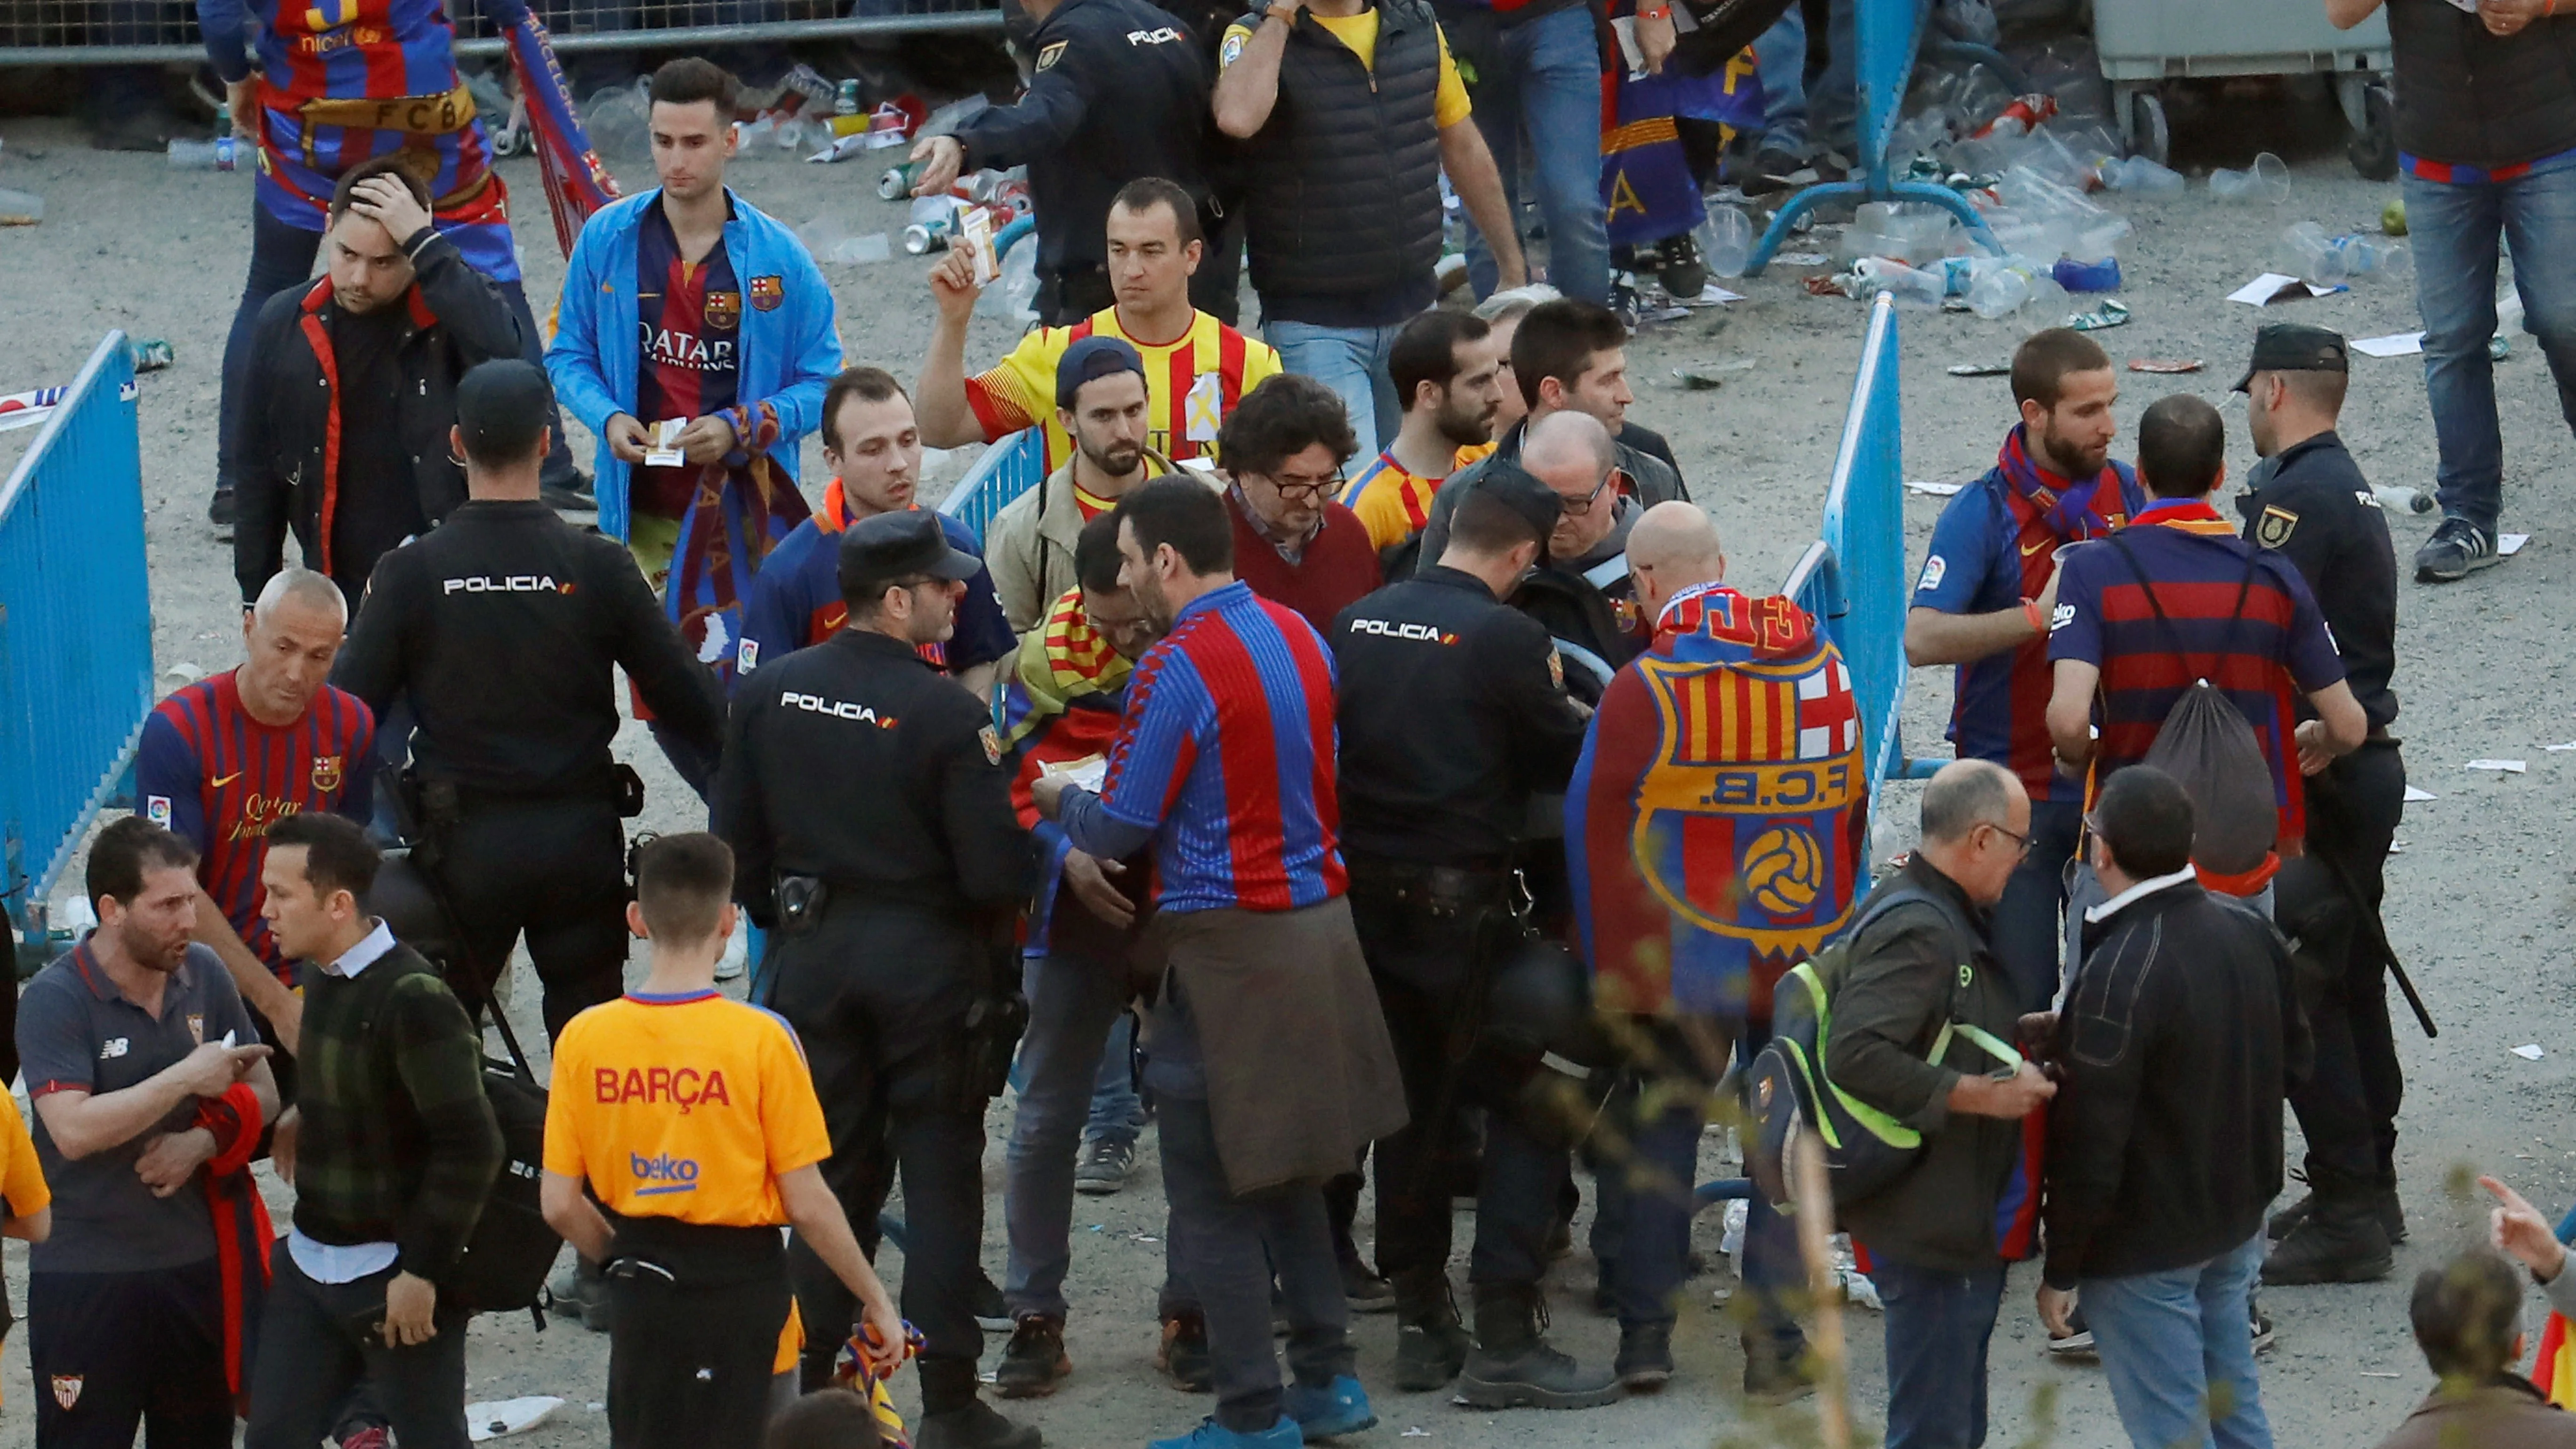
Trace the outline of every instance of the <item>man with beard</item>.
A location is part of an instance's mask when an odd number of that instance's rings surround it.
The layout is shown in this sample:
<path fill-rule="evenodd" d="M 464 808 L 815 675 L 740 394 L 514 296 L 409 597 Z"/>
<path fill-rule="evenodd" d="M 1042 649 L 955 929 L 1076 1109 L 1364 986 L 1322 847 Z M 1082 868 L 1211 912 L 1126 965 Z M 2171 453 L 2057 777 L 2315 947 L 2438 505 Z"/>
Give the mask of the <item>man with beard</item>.
<path fill-rule="evenodd" d="M 1419 533 L 1428 522 L 1432 500 L 1442 481 L 1462 464 L 1462 453 L 1490 441 L 1502 400 L 1500 359 L 1488 324 L 1469 314 L 1436 310 L 1419 315 L 1398 334 L 1388 365 L 1405 412 L 1396 440 L 1348 485 L 1339 500 L 1357 514 L 1381 555 Z"/>
<path fill-rule="evenodd" d="M 1909 613 L 1904 643 L 1911 666 L 1958 665 L 1950 737 L 1960 758 L 1986 759 L 2014 773 L 2030 797 L 2033 822 L 2029 848 L 1994 914 L 1991 942 L 2026 1012 L 2044 1009 L 2058 988 L 2058 925 L 2066 863 L 2074 857 L 2081 820 L 2083 782 L 2057 774 L 2044 711 L 2054 685 L 2046 645 L 2057 597 L 2057 555 L 2062 546 L 2107 535 L 2143 509 L 2146 501 L 2131 469 L 2106 457 L 2116 432 L 2117 381 L 2109 358 L 2093 340 L 2068 328 L 2051 328 L 2032 335 L 2015 352 L 2010 379 L 2022 420 L 2006 438 L 1996 467 L 1952 499 L 1936 527 Z"/>
<path fill-rule="evenodd" d="M 1144 359 L 1133 344 L 1118 336 L 1091 335 L 1072 342 L 1057 361 L 1054 379 L 1055 417 L 1074 445 L 1071 453 L 1041 484 L 1005 506 L 989 525 L 987 555 L 1005 614 L 1013 631 L 1029 631 L 1076 580 L 1077 540 L 1089 523 L 1146 480 L 1174 471 L 1171 460 L 1148 445 L 1152 399 Z"/>

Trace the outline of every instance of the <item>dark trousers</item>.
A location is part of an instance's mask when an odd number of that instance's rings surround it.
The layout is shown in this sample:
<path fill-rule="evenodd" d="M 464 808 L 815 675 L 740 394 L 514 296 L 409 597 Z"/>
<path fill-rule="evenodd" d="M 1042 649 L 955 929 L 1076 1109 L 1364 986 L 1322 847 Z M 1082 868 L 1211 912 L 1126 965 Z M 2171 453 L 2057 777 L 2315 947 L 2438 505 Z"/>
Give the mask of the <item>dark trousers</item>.
<path fill-rule="evenodd" d="M 1888 1390 L 1886 1449 L 1978 1449 L 1987 1433 L 1988 1351 L 2005 1284 L 2006 1266 L 1999 1260 L 1990 1269 L 1967 1274 L 1919 1269 L 1877 1255 L 1869 1273 L 1884 1302 Z"/>
<path fill-rule="evenodd" d="M 2289 1098 L 2308 1143 L 2307 1170 L 2312 1183 L 2331 1192 L 2392 1180 L 2396 1122 L 2404 1088 L 2387 999 L 2386 964 L 2364 915 L 2376 916 L 2383 896 L 2385 860 L 2403 813 L 2405 774 L 2401 753 L 2395 742 L 2375 741 L 2334 762 L 2325 772 L 2308 780 L 2308 855 L 2283 864 L 2276 910 L 2284 931 L 2298 939 L 2299 982 L 2315 1045 L 2314 1072 Z"/>
<path fill-rule="evenodd" d="M 441 872 L 465 947 L 478 970 L 495 973 L 505 969 L 513 946 L 523 934 L 543 991 L 543 1014 L 550 1040 L 580 1011 L 621 995 L 629 939 L 622 912 L 627 898 L 623 831 L 613 803 L 604 798 L 472 804 L 461 822 L 442 837 Z"/>
<path fill-rule="evenodd" d="M 758 1449 L 765 1432 L 778 1341 L 790 1304 L 790 1288 L 782 1263 L 766 1274 L 738 1282 L 685 1288 L 656 1273 L 613 1262 L 605 1279 L 613 1317 L 607 1407 L 612 1443 L 618 1449 Z"/>
<path fill-rule="evenodd" d="M 798 1031 L 824 1113 L 833 1153 L 822 1168 L 861 1245 L 874 1257 L 879 1238 L 877 1217 L 900 1171 L 908 1227 L 900 1311 L 925 1337 L 922 1372 L 925 1413 L 957 1408 L 975 1396 L 975 1365 L 984 1345 L 973 1311 L 982 1223 L 982 1101 L 967 1098 L 960 1050 L 963 1016 L 970 1001 L 968 941 L 955 925 L 929 913 L 836 903 L 811 927 L 769 936 L 777 960 L 770 1004 Z M 801 1373 L 809 1391 L 829 1381 L 835 1356 L 858 1316 L 855 1297 L 800 1237 L 790 1245 L 789 1267 L 807 1338 Z"/>
<path fill-rule="evenodd" d="M 1498 899 L 1482 909 L 1436 910 L 1356 871 L 1351 896 L 1354 923 L 1376 987 L 1408 1101 L 1409 1123 L 1376 1145 L 1378 1271 L 1391 1277 L 1424 1270 L 1444 1273 L 1452 1245 L 1453 1216 L 1448 1165 L 1463 1110 L 1483 1107 L 1486 1121 L 1470 1279 L 1473 1283 L 1534 1284 L 1543 1276 L 1545 1244 L 1568 1167 L 1565 1127 L 1531 1122 L 1523 1091 L 1535 1064 L 1505 1062 L 1492 1049 L 1477 1050 L 1485 981 L 1497 944 L 1516 940 Z"/>
<path fill-rule="evenodd" d="M 1991 941 L 1998 961 L 2012 983 L 2022 1012 L 2046 1011 L 2058 992 L 2062 977 L 2060 913 L 2066 898 L 2066 867 L 2074 857 L 2081 830 L 2081 798 L 2032 802 L 2030 848 L 2008 881 L 2004 895 L 1992 913 Z"/>
<path fill-rule="evenodd" d="M 323 234 L 305 230 L 276 217 L 254 200 L 252 253 L 248 275 L 226 341 L 222 362 L 218 441 L 218 490 L 230 490 L 237 478 L 240 419 L 248 403 L 249 349 L 258 314 L 270 296 L 311 282 Z M 526 359 L 542 367 L 544 346 L 521 281 L 497 283 L 516 318 Z M 575 471 L 558 412 L 549 423 L 550 450 L 543 466 L 543 482 L 557 487 L 569 483 Z"/>
<path fill-rule="evenodd" d="M 1228 1190 L 1208 1100 L 1167 1094 L 1157 1096 L 1160 1150 L 1180 1271 L 1202 1302 L 1215 1378 L 1218 1423 L 1241 1434 L 1270 1429 L 1281 1417 L 1282 1390 L 1271 1328 L 1273 1274 L 1290 1328 L 1287 1356 L 1296 1382 L 1318 1388 L 1354 1371 L 1355 1353 L 1347 1338 L 1348 1304 L 1334 1256 L 1321 1193 L 1314 1183 L 1291 1184 L 1239 1197 Z"/>
<path fill-rule="evenodd" d="M 349 1391 L 363 1379 L 369 1382 L 397 1440 L 408 1449 L 463 1449 L 470 1441 L 464 1412 L 466 1337 L 471 1315 L 442 1297 L 434 1317 L 436 1335 L 423 1344 L 392 1348 L 366 1326 L 381 1320 L 392 1267 L 345 1284 L 321 1284 L 305 1273 L 282 1241 L 271 1256 L 273 1274 L 251 1386 L 251 1411 L 243 1449 L 311 1449 L 331 1429 Z"/>
<path fill-rule="evenodd" d="M 146 1430 L 148 1449 L 230 1449 L 235 1412 L 225 1370 L 220 1273 L 214 1258 L 180 1268 L 128 1273 L 30 1273 L 28 1281 L 29 1352 L 35 1396 L 37 1440 L 49 1449 L 132 1449 L 138 1424 Z"/>

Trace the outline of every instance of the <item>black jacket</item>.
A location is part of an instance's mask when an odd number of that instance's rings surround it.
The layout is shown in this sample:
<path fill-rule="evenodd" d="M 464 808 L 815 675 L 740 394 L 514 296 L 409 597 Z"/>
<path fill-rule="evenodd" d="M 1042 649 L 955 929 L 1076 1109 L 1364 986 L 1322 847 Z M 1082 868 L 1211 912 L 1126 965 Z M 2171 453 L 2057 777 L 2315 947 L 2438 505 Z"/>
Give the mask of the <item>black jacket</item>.
<path fill-rule="evenodd" d="M 1204 203 L 1208 192 L 1204 164 L 1212 83 L 1205 49 L 1175 16 L 1143 0 L 1065 0 L 1031 35 L 1035 66 L 1027 91 L 1015 104 L 983 111 L 958 130 L 970 169 L 1027 166 L 1038 225 L 1037 269 L 1042 278 L 1059 279 L 1100 271 L 1105 263 L 1105 223 L 1114 194 L 1129 181 L 1152 175 L 1176 181 Z"/>
<path fill-rule="evenodd" d="M 1409 577 L 1416 568 L 1435 563 L 1447 545 L 1449 520 L 1465 490 L 1481 478 L 1491 460 L 1519 458 L 1528 426 L 1525 420 L 1505 432 L 1494 452 L 1454 472 L 1436 489 L 1424 530 L 1414 538 L 1391 546 L 1382 552 L 1382 568 L 1389 579 Z M 1613 440 L 1618 469 L 1628 477 L 1626 488 L 1643 508 L 1692 497 L 1671 458 L 1670 446 L 1661 435 L 1633 424 L 1624 424 Z"/>
<path fill-rule="evenodd" d="M 449 431 L 456 418 L 454 387 L 465 371 L 486 360 L 523 355 L 523 344 L 511 309 L 496 285 L 467 264 L 450 240 L 426 227 L 403 244 L 415 267 L 415 284 L 399 303 L 407 317 L 396 353 L 399 379 L 392 417 L 370 416 L 378 403 L 342 407 L 335 368 L 326 369 L 312 338 L 317 329 L 326 340 L 341 313 L 327 278 L 270 296 L 255 324 L 237 454 L 235 569 L 244 602 L 250 602 L 282 564 L 283 538 L 291 525 L 308 566 L 330 574 L 354 603 L 379 557 L 409 531 L 400 519 L 436 525 L 467 499 L 464 477 L 451 452 Z M 407 478 L 351 477 L 337 467 L 333 428 L 335 410 L 341 438 L 361 429 L 392 428 L 412 470 Z M 316 533 L 327 500 L 335 515 L 332 539 Z"/>
<path fill-rule="evenodd" d="M 2051 1055 L 2064 1074 L 2050 1109 L 2046 1172 L 2047 1283 L 2071 1289 L 2079 1279 L 2165 1271 L 2201 1262 L 2236 1248 L 2262 1229 L 2265 1209 L 2283 1185 L 2283 1101 L 2310 1066 L 2310 1038 L 2294 998 L 2287 946 L 2265 918 L 2244 905 L 2210 894 L 2185 873 L 2146 892 L 2084 930 L 2085 954 L 2060 1013 Z"/>
<path fill-rule="evenodd" d="M 2015 991 L 1985 940 L 1987 914 L 1917 851 L 1900 874 L 1878 885 L 1872 896 L 1904 883 L 1945 898 L 1952 910 L 1919 903 L 1896 906 L 1853 938 L 1847 973 L 1835 993 L 1825 1055 L 1829 1076 L 1856 1097 L 1922 1133 L 1925 1144 L 1913 1168 L 1868 1198 L 1842 1206 L 1842 1224 L 1880 1257 L 1935 1272 L 1980 1272 L 2000 1266 L 1996 1207 L 2022 1149 L 2023 1123 L 1989 1116 L 1950 1116 L 1946 1098 L 1963 1074 L 1995 1072 L 2000 1065 L 1961 1036 L 1938 1063 L 1926 1059 L 1944 1024 L 1965 1021 L 2009 1042 L 2019 1019 Z"/>
<path fill-rule="evenodd" d="M 1010 779 L 988 711 L 975 696 L 890 636 L 852 628 L 761 667 L 736 693 L 713 808 L 713 827 L 736 852 L 738 890 L 764 928 L 774 921 L 773 885 L 776 875 L 818 876 L 838 896 L 950 914 L 1015 906 L 1033 885 L 1033 857 L 1011 800 Z"/>
<path fill-rule="evenodd" d="M 623 545 L 573 528 L 541 502 L 469 501 L 432 532 L 386 555 L 378 565 L 332 678 L 381 715 L 396 695 L 408 695 L 419 724 L 412 751 L 419 774 L 482 794 L 532 798 L 611 794 L 615 788 L 610 746 L 620 726 L 615 670 L 621 667 L 662 725 L 708 755 L 719 747 L 721 707 L 714 674 L 695 661 Z"/>
<path fill-rule="evenodd" d="M 2400 152 L 2431 161 L 2488 168 L 2533 160 L 2576 147 L 2576 10 L 2554 18 L 2535 18 L 2521 33 L 2500 37 L 2488 32 L 2478 15 L 2460 10 L 2446 0 L 2387 0 L 2386 8 L 2395 76 L 2395 139 Z"/>
<path fill-rule="evenodd" d="M 1543 625 L 1496 600 L 1484 581 L 1457 570 L 1432 567 L 1412 580 L 1384 587 L 1340 612 L 1329 635 L 1338 677 L 1339 774 L 1343 845 L 1349 852 L 1419 865 L 1504 869 L 1525 833 L 1533 791 L 1562 793 L 1580 752 L 1587 721 L 1567 697 L 1565 674 Z"/>
<path fill-rule="evenodd" d="M 1424 0 L 1376 0 L 1381 24 L 1372 68 L 1301 8 L 1295 18 L 1281 59 L 1276 103 L 1266 123 L 1241 149 L 1250 272 L 1266 318 L 1333 326 L 1381 325 L 1402 321 L 1437 300 L 1433 271 L 1441 252 L 1443 220 L 1438 182 L 1442 159 L 1434 103 L 1440 74 L 1439 30 Z M 1242 22 L 1256 26 L 1263 18 L 1257 11 Z"/>
<path fill-rule="evenodd" d="M 2399 703 L 2389 684 L 2395 668 L 2396 562 L 2383 508 L 2339 436 L 2330 430 L 2291 447 L 2258 465 L 2239 504 L 2248 540 L 2283 553 L 2299 568 L 2323 615 L 2347 671 L 2347 680 L 2373 727 L 2383 729 L 2397 717 Z"/>

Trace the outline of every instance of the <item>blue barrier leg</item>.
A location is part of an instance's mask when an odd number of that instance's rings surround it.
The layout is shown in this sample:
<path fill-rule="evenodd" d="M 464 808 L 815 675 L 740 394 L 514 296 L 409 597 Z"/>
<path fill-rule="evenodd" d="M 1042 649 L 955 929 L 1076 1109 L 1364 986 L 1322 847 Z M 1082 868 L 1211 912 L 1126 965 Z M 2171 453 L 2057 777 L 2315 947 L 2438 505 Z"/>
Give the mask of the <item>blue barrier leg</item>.
<path fill-rule="evenodd" d="M 1696 1205 L 1703 1209 L 1721 1201 L 1746 1200 L 1751 1196 L 1752 1188 L 1749 1178 L 1729 1178 L 1710 1181 L 1699 1185 L 1696 1190 Z"/>
<path fill-rule="evenodd" d="M 1979 213 L 1962 196 L 1945 186 L 1928 182 L 1902 181 L 1887 187 L 1887 199 L 1916 201 L 1939 206 L 1949 211 L 1962 222 L 1972 237 L 1992 255 L 2001 256 L 2004 252 Z"/>
<path fill-rule="evenodd" d="M 908 1231 L 905 1221 L 881 1211 L 876 1221 L 882 1240 L 893 1245 L 900 1251 L 908 1252 Z"/>
<path fill-rule="evenodd" d="M 1749 257 L 1745 270 L 1745 276 L 1760 276 L 1787 238 L 1798 220 L 1824 202 L 1841 197 L 1867 199 L 1873 194 L 1867 185 L 1844 182 L 1819 184 L 1802 189 L 1784 204 Z"/>
<path fill-rule="evenodd" d="M 1920 50 L 1937 57 L 1966 64 L 1983 64 L 2016 96 L 2033 89 L 2024 72 L 2000 52 L 1992 48 L 1965 41 L 1943 38 L 1926 38 Z"/>

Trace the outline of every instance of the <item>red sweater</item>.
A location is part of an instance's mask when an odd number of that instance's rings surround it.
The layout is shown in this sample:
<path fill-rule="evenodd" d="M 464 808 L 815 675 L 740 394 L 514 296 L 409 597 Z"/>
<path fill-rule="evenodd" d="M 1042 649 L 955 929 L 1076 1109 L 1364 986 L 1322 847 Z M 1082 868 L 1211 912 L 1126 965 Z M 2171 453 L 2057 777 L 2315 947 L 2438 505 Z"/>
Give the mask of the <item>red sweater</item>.
<path fill-rule="evenodd" d="M 1327 501 L 1322 529 L 1303 551 L 1299 563 L 1291 565 L 1254 526 L 1230 489 L 1225 495 L 1234 532 L 1234 573 L 1260 597 L 1288 607 L 1304 617 L 1320 635 L 1328 635 L 1338 612 L 1380 587 L 1382 579 L 1379 560 L 1366 528 L 1351 510 L 1338 502 Z"/>

